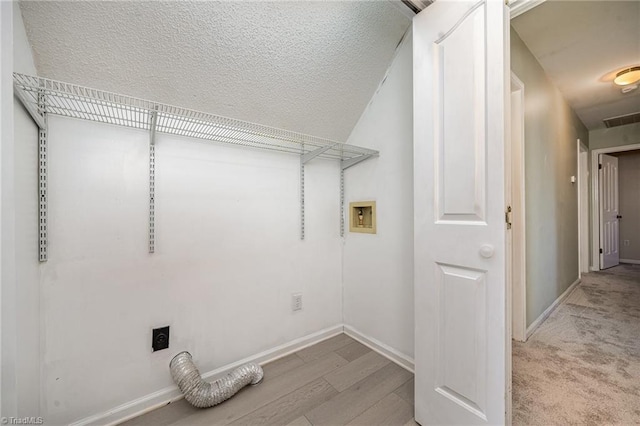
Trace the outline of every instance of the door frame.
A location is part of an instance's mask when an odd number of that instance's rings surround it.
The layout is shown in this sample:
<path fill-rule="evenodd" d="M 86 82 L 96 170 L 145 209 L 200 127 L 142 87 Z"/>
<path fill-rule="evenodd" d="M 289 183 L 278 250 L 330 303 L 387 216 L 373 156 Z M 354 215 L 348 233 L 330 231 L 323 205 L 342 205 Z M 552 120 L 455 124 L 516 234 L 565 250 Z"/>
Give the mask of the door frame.
<path fill-rule="evenodd" d="M 525 119 L 524 115 L 525 95 L 525 85 L 512 70 L 511 73 L 511 102 L 510 111 L 511 115 L 510 152 L 505 157 L 512 164 L 505 169 L 510 170 L 507 180 L 511 189 L 507 195 L 508 204 L 512 207 L 512 231 L 507 233 L 507 247 L 510 252 L 507 258 L 507 286 L 512 289 L 511 312 L 512 338 L 522 342 L 526 341 L 527 336 L 526 327 L 526 238 L 525 167 Z"/>
<path fill-rule="evenodd" d="M 589 220 L 588 189 L 589 170 L 588 169 L 588 147 L 582 143 L 580 139 L 577 139 L 577 172 L 578 206 L 578 230 L 579 278 L 581 278 L 583 273 L 589 272 L 589 235 L 588 224 Z M 582 195 L 584 191 L 587 195 L 585 198 Z"/>
<path fill-rule="evenodd" d="M 601 201 L 599 185 L 600 181 L 599 177 L 600 173 L 591 172 L 591 191 L 592 203 L 591 207 L 592 243 L 592 252 L 591 271 L 598 271 L 601 269 L 602 261 L 599 251 L 600 247 L 600 227 L 601 223 L 600 210 L 600 205 Z M 600 154 L 608 154 L 636 150 L 640 150 L 640 143 L 618 146 L 591 150 L 591 171 L 598 171 L 599 159 Z"/>

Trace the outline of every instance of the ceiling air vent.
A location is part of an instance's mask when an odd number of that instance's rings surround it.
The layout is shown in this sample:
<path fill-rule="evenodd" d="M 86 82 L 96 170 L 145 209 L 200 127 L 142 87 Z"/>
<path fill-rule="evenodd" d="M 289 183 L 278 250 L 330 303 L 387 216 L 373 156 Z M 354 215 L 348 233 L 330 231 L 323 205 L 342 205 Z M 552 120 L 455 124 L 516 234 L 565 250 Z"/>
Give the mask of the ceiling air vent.
<path fill-rule="evenodd" d="M 634 113 L 615 117 L 604 119 L 603 121 L 606 127 L 609 128 L 635 123 L 640 123 L 640 112 Z"/>

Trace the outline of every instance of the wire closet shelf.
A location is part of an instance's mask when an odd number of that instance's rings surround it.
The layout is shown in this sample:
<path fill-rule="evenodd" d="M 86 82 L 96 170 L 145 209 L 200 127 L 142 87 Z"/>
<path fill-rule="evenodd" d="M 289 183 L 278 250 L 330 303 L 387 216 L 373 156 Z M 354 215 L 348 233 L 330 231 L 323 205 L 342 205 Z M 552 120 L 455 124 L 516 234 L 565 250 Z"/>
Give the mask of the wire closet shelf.
<path fill-rule="evenodd" d="M 380 155 L 378 151 L 295 132 L 229 118 L 118 94 L 35 76 L 14 73 L 14 89 L 25 105 L 32 112 L 44 117 L 43 113 L 75 118 L 145 130 L 152 130 L 154 112 L 157 116 L 155 122 L 155 132 L 201 139 L 216 142 L 245 146 L 302 155 L 319 152 L 316 157 L 335 160 L 349 160 Z"/>

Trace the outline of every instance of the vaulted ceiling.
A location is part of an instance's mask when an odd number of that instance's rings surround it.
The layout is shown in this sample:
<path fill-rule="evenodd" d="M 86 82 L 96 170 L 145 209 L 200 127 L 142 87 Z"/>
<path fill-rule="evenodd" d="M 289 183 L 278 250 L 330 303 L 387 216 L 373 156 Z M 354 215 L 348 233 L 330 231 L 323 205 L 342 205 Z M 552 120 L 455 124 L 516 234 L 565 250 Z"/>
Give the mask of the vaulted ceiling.
<path fill-rule="evenodd" d="M 347 138 L 380 82 L 392 59 L 397 45 L 410 24 L 410 20 L 389 1 L 318 1 L 247 2 L 241 1 L 205 2 L 165 1 L 85 2 L 21 1 L 20 6 L 38 72 L 42 76 L 212 113 L 343 141 Z"/>
<path fill-rule="evenodd" d="M 616 72 L 633 65 L 640 65 L 640 1 L 567 1 L 549 0 L 512 20 L 512 25 L 543 68 L 589 130 L 604 128 L 603 119 L 632 113 L 640 112 L 640 89 L 624 94 L 612 82 Z"/>

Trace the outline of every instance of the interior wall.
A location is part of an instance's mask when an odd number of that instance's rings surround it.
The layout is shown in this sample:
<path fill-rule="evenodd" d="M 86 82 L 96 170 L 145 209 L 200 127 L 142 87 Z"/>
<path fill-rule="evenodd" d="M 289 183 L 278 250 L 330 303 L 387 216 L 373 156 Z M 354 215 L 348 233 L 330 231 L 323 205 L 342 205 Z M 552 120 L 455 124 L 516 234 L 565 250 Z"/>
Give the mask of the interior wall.
<path fill-rule="evenodd" d="M 589 138 L 590 142 L 589 146 L 590 150 L 636 144 L 640 144 L 640 122 L 626 125 L 614 127 L 607 129 L 600 129 L 589 131 Z"/>
<path fill-rule="evenodd" d="M 13 162 L 12 148 L 13 144 L 13 92 L 12 85 L 13 59 L 13 2 L 0 2 L 0 165 L 0 272 L 1 276 L 0 285 L 0 416 L 7 417 L 16 414 L 15 365 L 16 350 L 15 313 L 15 280 L 12 275 L 13 261 L 12 255 L 13 247 L 10 237 L 13 233 L 12 220 L 13 199 L 12 178 L 11 173 Z"/>
<path fill-rule="evenodd" d="M 16 313 L 17 333 L 17 362 L 16 366 L 17 392 L 17 416 L 38 416 L 40 412 L 40 366 L 41 362 L 40 339 L 41 316 L 40 307 L 40 271 L 38 253 L 38 229 L 39 213 L 37 189 L 38 185 L 38 128 L 17 98 L 14 97 L 14 175 L 15 209 L 14 231 L 15 235 L 15 269 L 17 309 Z M 13 24 L 14 42 L 13 55 L 15 71 L 37 76 L 30 45 L 27 38 L 19 7 L 13 7 Z"/>
<path fill-rule="evenodd" d="M 45 396 L 42 415 L 53 424 L 64 424 L 99 413 L 173 385 L 168 368 L 170 359 L 179 351 L 188 350 L 203 373 L 342 322 L 341 241 L 339 234 L 339 164 L 318 159 L 306 165 L 306 240 L 300 242 L 299 156 L 219 145 L 159 134 L 156 147 L 156 253 L 148 254 L 148 132 L 58 117 L 50 117 L 49 208 L 49 261 L 42 266 L 44 356 L 42 384 Z M 151 328 L 170 324 L 170 349 L 151 353 Z M 303 295 L 303 311 L 291 312 L 291 296 L 298 291 Z"/>
<path fill-rule="evenodd" d="M 36 74 L 30 46 L 27 40 L 19 8 L 15 2 L 0 2 L 1 57 L 2 143 L 1 149 L 2 173 L 2 222 L 1 255 L 2 259 L 1 316 L 1 386 L 2 400 L 0 405 L 3 417 L 39 416 L 40 374 L 39 328 L 40 323 L 37 251 L 25 256 L 25 250 L 37 250 L 37 194 L 30 188 L 37 188 L 37 133 L 35 125 L 13 95 L 13 71 Z M 31 196 L 24 194 L 27 187 Z"/>
<path fill-rule="evenodd" d="M 373 200 L 377 202 L 377 234 L 350 233 L 347 226 L 345 233 L 343 272 L 344 292 L 344 318 L 345 324 L 411 358 L 414 354 L 413 259 L 413 79 L 412 45 L 410 31 L 401 45 L 385 79 L 371 100 L 348 139 L 349 143 L 380 150 L 381 154 L 379 158 L 367 161 L 345 172 L 345 204 L 355 201 L 368 201 Z"/>
<path fill-rule="evenodd" d="M 619 213 L 622 217 L 619 223 L 620 259 L 640 262 L 640 219 L 640 178 L 640 151 L 634 151 L 627 154 L 618 155 L 619 183 Z"/>
<path fill-rule="evenodd" d="M 578 234 L 577 185 L 570 182 L 571 176 L 577 176 L 577 157 L 576 142 L 578 138 L 589 147 L 590 140 L 587 130 L 550 80 L 536 59 L 516 32 L 511 28 L 511 69 L 525 83 L 525 172 L 526 212 L 527 326 L 531 324 L 578 278 Z"/>

